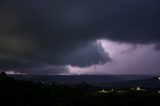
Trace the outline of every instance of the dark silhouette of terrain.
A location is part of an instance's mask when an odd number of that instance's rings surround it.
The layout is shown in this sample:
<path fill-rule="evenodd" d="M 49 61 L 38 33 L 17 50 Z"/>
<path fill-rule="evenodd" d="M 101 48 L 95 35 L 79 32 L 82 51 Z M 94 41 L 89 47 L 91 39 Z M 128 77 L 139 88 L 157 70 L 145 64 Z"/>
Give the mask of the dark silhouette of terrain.
<path fill-rule="evenodd" d="M 160 79 L 157 78 L 159 77 L 155 77 L 147 79 L 136 80 L 122 81 L 115 82 L 111 83 L 97 83 L 96 85 L 98 86 L 110 88 L 116 88 L 114 89 L 119 88 L 128 88 L 140 86 L 145 88 L 149 88 L 156 89 L 160 88 Z"/>
<path fill-rule="evenodd" d="M 160 80 L 156 77 L 152 78 L 143 80 L 134 80 L 122 82 L 113 83 L 112 86 L 113 87 L 115 85 L 119 87 L 131 87 L 142 86 L 146 88 L 160 88 Z"/>
<path fill-rule="evenodd" d="M 119 106 L 117 105 L 124 106 L 160 106 L 160 94 L 157 92 L 158 88 L 152 91 L 139 91 L 129 89 L 131 88 L 117 89 L 111 90 L 106 88 L 104 91 L 101 87 L 99 87 L 93 86 L 84 81 L 83 80 L 80 84 L 70 85 L 57 85 L 53 83 L 47 84 L 44 83 L 40 81 L 24 81 L 26 80 L 19 81 L 7 76 L 4 72 L 0 72 L 0 106 Z"/>

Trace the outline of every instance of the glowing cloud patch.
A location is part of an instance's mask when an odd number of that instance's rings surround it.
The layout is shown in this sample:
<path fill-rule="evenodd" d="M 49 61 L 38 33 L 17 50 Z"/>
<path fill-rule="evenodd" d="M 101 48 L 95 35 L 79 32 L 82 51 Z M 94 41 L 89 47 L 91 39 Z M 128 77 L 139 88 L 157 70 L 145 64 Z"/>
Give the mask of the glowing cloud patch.
<path fill-rule="evenodd" d="M 86 67 L 83 68 L 77 67 L 70 65 L 67 66 L 71 74 L 78 74 L 76 75 L 85 74 L 158 74 L 157 70 L 159 70 L 160 56 L 159 52 L 154 50 L 154 44 L 150 44 L 146 45 L 140 44 L 134 45 L 132 44 L 115 42 L 110 40 L 104 39 L 98 39 L 97 42 L 98 44 L 102 46 L 102 47 L 109 56 L 110 57 L 112 61 L 109 62 L 105 64 L 96 64 Z"/>
<path fill-rule="evenodd" d="M 28 75 L 25 73 L 17 72 L 13 71 L 6 71 L 5 73 L 9 75 Z"/>

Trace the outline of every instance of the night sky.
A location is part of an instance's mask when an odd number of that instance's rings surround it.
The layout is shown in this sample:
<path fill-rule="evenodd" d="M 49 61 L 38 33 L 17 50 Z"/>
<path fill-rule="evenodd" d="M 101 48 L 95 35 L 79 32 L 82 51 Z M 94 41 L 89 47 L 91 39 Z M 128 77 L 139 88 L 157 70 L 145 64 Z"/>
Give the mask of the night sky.
<path fill-rule="evenodd" d="M 0 71 L 4 71 L 10 74 L 52 74 L 65 75 L 72 74 L 76 75 L 89 74 L 160 74 L 160 0 L 0 0 Z"/>

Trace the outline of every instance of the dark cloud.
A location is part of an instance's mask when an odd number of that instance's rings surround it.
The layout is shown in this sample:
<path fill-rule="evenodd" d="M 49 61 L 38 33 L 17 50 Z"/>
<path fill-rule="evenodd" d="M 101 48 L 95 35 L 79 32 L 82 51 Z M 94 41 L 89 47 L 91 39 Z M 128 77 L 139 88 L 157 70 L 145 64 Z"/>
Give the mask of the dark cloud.
<path fill-rule="evenodd" d="M 0 73 L 1 71 L 10 72 L 16 72 L 14 73 L 18 72 L 20 75 L 21 73 L 24 74 L 22 73 L 27 74 L 67 74 L 69 72 L 67 67 L 63 66 L 59 66 L 47 64 L 43 64 L 38 62 L 35 62 L 26 60 L 10 59 L 1 59 L 0 62 Z"/>
<path fill-rule="evenodd" d="M 33 74 L 38 75 L 43 74 L 41 75 L 45 74 L 48 75 L 46 74 L 53 75 L 57 75 L 62 74 L 60 75 L 66 74 L 70 73 L 69 72 L 68 68 L 64 66 L 56 66 L 49 65 L 45 66 L 33 67 L 26 69 L 28 68 L 19 70 L 21 72 L 29 74 Z"/>
<path fill-rule="evenodd" d="M 79 48 L 66 55 L 61 57 L 62 58 L 59 58 L 61 64 L 68 64 L 74 66 L 78 66 L 83 67 L 90 66 L 94 64 L 103 64 L 107 62 L 109 62 L 112 60 L 109 57 L 109 56 L 104 50 L 101 45 L 100 45 L 97 43 L 90 43 L 88 44 L 84 47 L 83 48 Z"/>
<path fill-rule="evenodd" d="M 160 20 L 160 6 L 159 8 L 160 0 L 120 0 L 111 0 L 113 1 L 105 0 L 74 0 L 76 1 L 68 0 L 26 0 L 8 0 L 5 2 L 0 2 L 0 38 L 3 40 L 0 40 L 0 59 L 6 59 L 5 62 L 9 58 L 29 60 L 30 64 L 38 62 L 40 64 L 66 65 L 68 64 L 80 66 L 85 66 L 102 63 L 110 61 L 109 55 L 106 53 L 104 57 L 104 52 L 100 46 L 95 45 L 96 39 L 103 38 L 111 39 L 117 41 L 123 42 L 138 43 L 160 43 Z M 7 61 L 11 64 L 14 64 L 14 62 Z"/>
<path fill-rule="evenodd" d="M 15 71 L 13 70 L 22 70 L 30 68 L 37 67 L 41 66 L 41 67 L 45 65 L 39 64 L 37 63 L 39 62 L 35 63 L 32 61 L 25 60 L 21 59 L 13 58 L 5 59 L 7 58 L 3 59 L 0 59 L 0 70 L 4 71 L 2 70 L 6 71 L 11 70 Z"/>
<path fill-rule="evenodd" d="M 0 2 L 0 6 L 4 6 L 2 5 L 4 4 L 6 0 L 1 0 Z"/>

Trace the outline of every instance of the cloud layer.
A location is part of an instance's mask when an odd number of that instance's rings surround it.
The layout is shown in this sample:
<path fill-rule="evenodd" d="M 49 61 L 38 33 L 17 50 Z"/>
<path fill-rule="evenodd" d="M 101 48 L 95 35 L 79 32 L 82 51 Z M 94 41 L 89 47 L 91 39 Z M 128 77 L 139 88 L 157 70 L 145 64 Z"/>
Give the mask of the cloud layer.
<path fill-rule="evenodd" d="M 160 20 L 160 6 L 159 8 L 160 0 L 120 0 L 111 0 L 113 1 L 105 0 L 74 0 L 76 1 L 56 0 L 53 1 L 49 0 L 9 0 L 5 0 L 0 2 L 0 64 L 1 62 L 0 68 L 1 70 L 8 69 L 26 69 L 24 68 L 33 69 L 38 68 L 41 66 L 45 67 L 49 65 L 56 66 L 63 66 L 70 65 L 82 67 L 90 66 L 94 64 L 103 64 L 111 61 L 112 60 L 107 52 L 104 52 L 103 48 L 96 41 L 101 38 L 110 39 L 114 41 L 123 43 L 124 42 L 135 44 L 159 44 L 160 40 Z"/>

